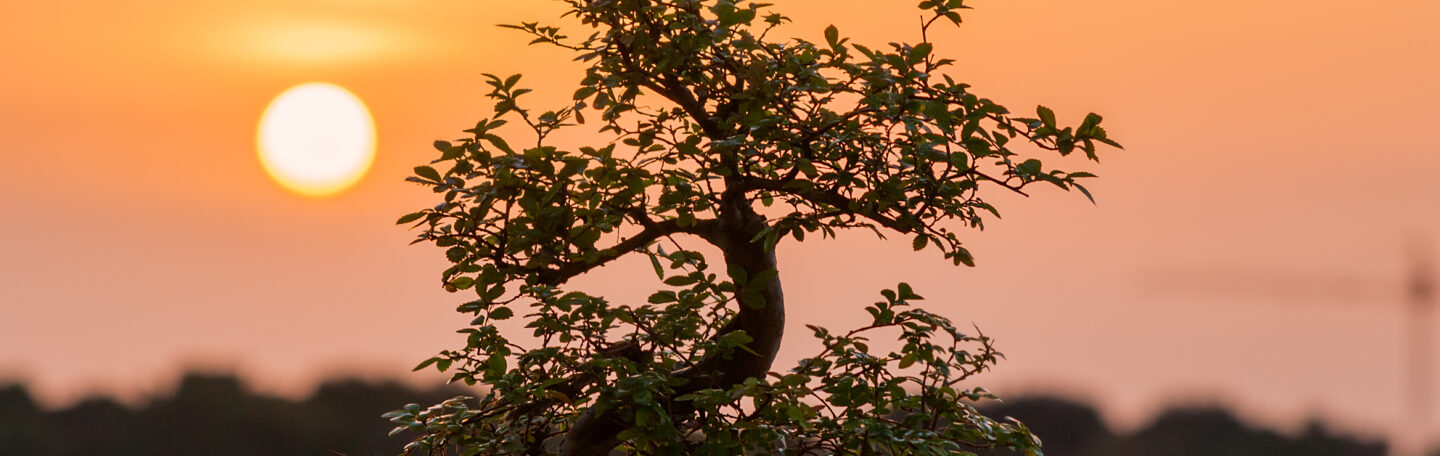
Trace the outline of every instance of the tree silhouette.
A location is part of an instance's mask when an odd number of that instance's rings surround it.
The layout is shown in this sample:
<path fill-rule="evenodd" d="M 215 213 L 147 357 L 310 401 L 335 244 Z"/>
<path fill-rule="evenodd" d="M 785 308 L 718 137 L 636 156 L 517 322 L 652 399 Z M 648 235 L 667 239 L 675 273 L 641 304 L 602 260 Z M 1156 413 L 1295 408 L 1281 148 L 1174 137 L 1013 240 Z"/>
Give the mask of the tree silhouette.
<path fill-rule="evenodd" d="M 1072 456 L 1089 455 L 1099 455 L 1118 456 L 1119 438 L 1111 432 L 1093 407 L 1089 405 L 1052 397 L 1028 397 L 987 405 L 981 408 L 982 412 L 993 417 L 1014 417 L 1022 421 L 1036 434 L 1044 436 L 1045 450 L 1052 454 Z M 990 450 L 979 454 L 986 456 L 1015 455 L 1015 452 L 1004 450 Z"/>
<path fill-rule="evenodd" d="M 788 18 L 758 3 L 727 0 L 565 0 L 566 14 L 591 33 L 573 40 L 557 27 L 535 23 L 509 25 L 544 43 L 572 50 L 589 66 L 570 104 L 544 113 L 522 106 L 520 76 L 487 76 L 496 114 L 477 123 L 463 139 L 436 142 L 440 157 L 409 178 L 442 196 L 439 205 L 400 218 L 422 229 L 417 240 L 443 247 L 453 265 L 441 275 L 444 288 L 478 295 L 458 310 L 475 315 L 464 348 L 445 351 L 419 365 L 452 372 L 452 380 L 489 387 L 475 403 L 459 398 L 425 409 L 413 404 L 387 415 L 400 427 L 422 433 L 409 447 L 412 452 L 607 454 L 618 446 L 638 454 L 738 454 L 744 452 L 932 453 L 995 447 L 1038 448 L 1038 442 L 1018 423 L 995 422 L 967 403 L 992 396 L 980 388 L 962 388 L 958 383 L 992 365 L 998 356 L 987 337 L 962 333 L 944 318 L 912 306 L 920 297 L 903 282 L 868 308 L 872 324 L 846 333 L 811 327 L 824 349 L 785 372 L 772 372 L 786 314 L 775 244 L 856 229 L 907 237 L 916 251 L 934 248 L 956 264 L 974 265 L 953 225 L 981 228 L 985 215 L 998 213 L 982 196 L 996 190 L 1024 194 L 1036 182 L 1083 190 L 1076 180 L 1092 175 L 1045 168 L 1035 154 L 1080 152 L 1094 160 L 1098 143 L 1113 145 L 1093 113 L 1075 127 L 1060 126 L 1051 110 L 1039 106 L 1034 118 L 1018 117 L 943 72 L 956 61 L 936 56 L 930 41 L 873 48 L 849 42 L 833 25 L 824 31 L 824 43 L 769 38 Z M 661 285 L 644 303 L 618 303 L 565 287 L 570 279 L 632 254 L 649 256 Z M 564 151 L 549 140 L 555 131 L 585 122 L 597 116 L 602 139 L 593 146 Z M 920 2 L 922 38 L 938 23 L 960 23 L 961 0 Z M 899 350 L 872 354 L 867 337 L 880 334 L 900 339 Z M 521 312 L 532 344 L 498 328 Z M 530 133 L 519 144 L 512 120 Z"/>
<path fill-rule="evenodd" d="M 38 410 L 24 388 L 17 385 L 0 385 L 0 454 L 53 456 L 193 454 L 249 456 L 309 455 L 345 454 L 359 456 L 401 452 L 401 442 L 384 436 L 389 424 L 375 417 L 403 401 L 439 401 L 464 391 L 457 388 L 413 390 L 392 382 L 376 383 L 353 379 L 325 381 L 313 396 L 302 402 L 251 392 L 240 379 L 230 375 L 191 373 L 184 376 L 173 393 L 154 397 L 135 407 L 127 407 L 110 398 L 92 397 L 58 411 Z"/>
<path fill-rule="evenodd" d="M 45 446 L 44 442 L 32 437 L 43 433 L 42 414 L 25 388 L 19 385 L 12 384 L 0 387 L 0 450 L 12 451 L 16 454 L 37 454 Z"/>
<path fill-rule="evenodd" d="M 1045 436 L 1046 452 L 1070 456 L 1147 456 L 1152 455 L 1209 456 L 1254 455 L 1277 456 L 1381 456 L 1387 453 L 1384 443 L 1335 434 L 1317 421 L 1311 420 L 1300 435 L 1288 436 L 1269 430 L 1246 425 L 1227 410 L 1211 406 L 1193 406 L 1170 408 L 1157 415 L 1149 424 L 1130 435 L 1117 436 L 1105 427 L 1096 410 L 1090 405 L 1052 397 L 1030 397 L 999 404 L 988 404 L 981 410 L 989 416 L 1012 416 L 1024 421 L 1036 433 Z M 982 456 L 1002 456 L 1019 454 L 1006 448 L 979 452 Z"/>
<path fill-rule="evenodd" d="M 340 379 L 326 381 L 307 399 L 296 401 L 255 393 L 234 377 L 209 374 L 188 374 L 179 390 L 128 408 L 109 398 L 93 397 L 60 410 L 37 408 L 24 388 L 13 384 L 0 387 L 0 454 L 69 456 L 110 455 L 228 454 L 250 456 L 378 455 L 398 453 L 405 442 L 384 436 L 388 424 L 374 416 L 403 401 L 440 401 L 463 391 L 452 389 L 411 390 L 395 383 Z M 1263 454 L 1267 456 L 1381 456 L 1387 453 L 1384 444 L 1335 433 L 1314 421 L 1296 436 L 1247 426 L 1222 411 L 1206 408 L 1169 409 L 1134 434 L 1118 436 L 1103 426 L 1092 406 L 1056 398 L 1024 397 L 1001 402 L 989 401 L 980 410 L 993 417 L 1015 416 L 1045 438 L 1046 452 L 1068 456 L 1148 456 L 1158 454 L 1221 456 L 1235 454 Z M 975 451 L 984 456 L 1017 455 L 1024 450 L 996 449 Z"/>

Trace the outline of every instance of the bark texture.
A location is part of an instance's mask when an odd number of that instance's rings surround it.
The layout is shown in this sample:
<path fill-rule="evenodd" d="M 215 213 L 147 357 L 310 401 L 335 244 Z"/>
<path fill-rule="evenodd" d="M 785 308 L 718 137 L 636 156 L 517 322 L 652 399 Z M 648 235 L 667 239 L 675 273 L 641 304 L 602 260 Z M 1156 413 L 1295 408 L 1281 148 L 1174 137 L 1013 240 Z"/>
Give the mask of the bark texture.
<path fill-rule="evenodd" d="M 762 272 L 777 269 L 775 253 L 755 238 L 766 226 L 766 219 L 755 212 L 743 191 L 733 187 L 722 199 L 720 216 L 712 230 L 702 237 L 721 249 L 732 283 L 745 284 L 743 290 L 736 292 L 737 314 L 721 333 L 743 331 L 753 339 L 747 345 L 750 351 L 736 350 L 725 357 L 711 355 L 697 363 L 695 368 L 678 371 L 674 374 L 687 382 L 676 388 L 676 396 L 711 388 L 725 388 L 742 383 L 749 377 L 763 378 L 769 371 L 778 352 L 783 336 L 785 313 L 783 291 L 778 274 L 767 280 L 753 282 L 749 279 Z M 592 408 L 581 415 L 566 435 L 560 454 L 564 456 L 605 456 L 620 443 L 617 435 L 632 425 L 613 410 L 599 410 Z M 674 402 L 669 412 L 677 419 L 694 412 L 687 402 Z"/>

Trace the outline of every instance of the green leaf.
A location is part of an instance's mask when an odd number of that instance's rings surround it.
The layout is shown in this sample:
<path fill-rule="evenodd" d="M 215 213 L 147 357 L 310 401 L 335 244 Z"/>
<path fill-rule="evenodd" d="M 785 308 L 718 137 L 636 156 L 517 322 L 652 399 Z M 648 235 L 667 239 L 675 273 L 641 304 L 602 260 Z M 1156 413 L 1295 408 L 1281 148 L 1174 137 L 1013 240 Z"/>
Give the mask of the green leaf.
<path fill-rule="evenodd" d="M 666 276 L 664 274 L 664 269 L 659 260 L 658 255 L 647 253 L 649 258 L 655 273 L 656 273 L 657 277 L 662 279 Z"/>
<path fill-rule="evenodd" d="M 674 276 L 669 278 L 664 281 L 665 285 L 676 286 L 687 286 L 696 283 L 699 279 L 690 275 L 683 276 Z"/>
<path fill-rule="evenodd" d="M 722 347 L 729 348 L 740 347 L 750 343 L 754 340 L 753 337 L 749 336 L 744 330 L 737 330 L 722 335 L 719 337 L 718 342 Z"/>
<path fill-rule="evenodd" d="M 415 175 L 437 182 L 442 180 L 440 174 L 433 168 L 429 166 L 418 166 L 414 168 Z"/>
<path fill-rule="evenodd" d="M 401 217 L 397 220 L 396 224 L 405 224 L 410 223 L 423 217 L 427 214 L 423 212 L 417 212 L 411 213 Z"/>
<path fill-rule="evenodd" d="M 1043 173 L 1042 164 L 1038 159 L 1029 159 L 1016 166 L 1018 172 L 1023 176 L 1027 177 L 1040 175 Z"/>
<path fill-rule="evenodd" d="M 493 134 L 488 134 L 483 137 L 495 147 L 508 154 L 514 154 L 515 152 L 503 138 Z"/>
<path fill-rule="evenodd" d="M 462 290 L 468 289 L 473 286 L 474 282 L 473 278 L 469 277 L 462 277 L 464 276 L 453 279 L 449 284 L 457 289 Z"/>
<path fill-rule="evenodd" d="M 513 317 L 514 313 L 509 307 L 499 306 L 492 309 L 489 314 L 490 318 L 496 320 L 505 320 Z"/>
<path fill-rule="evenodd" d="M 1056 118 L 1054 113 L 1050 108 L 1043 106 L 1037 106 L 1037 114 L 1044 125 L 1051 128 L 1056 128 L 1057 124 Z"/>
<path fill-rule="evenodd" d="M 439 357 L 432 357 L 427 359 L 412 369 L 412 371 L 419 371 L 443 359 Z"/>
<path fill-rule="evenodd" d="M 1090 191 L 1085 187 L 1080 184 L 1072 182 L 1070 185 L 1079 190 L 1093 205 L 1097 205 L 1096 201 Z"/>
<path fill-rule="evenodd" d="M 898 365 L 899 368 L 904 369 L 909 367 L 915 363 L 919 355 L 915 352 L 911 352 L 904 355 L 901 359 Z"/>
<path fill-rule="evenodd" d="M 774 269 L 767 269 L 769 270 L 762 271 L 749 278 L 749 279 L 746 283 L 747 286 L 765 286 L 765 284 L 778 278 L 778 271 Z"/>
<path fill-rule="evenodd" d="M 765 298 L 761 291 L 756 287 L 747 287 L 741 290 L 741 301 L 748 307 L 754 309 L 760 309 L 765 307 L 767 303 Z"/>
<path fill-rule="evenodd" d="M 908 283 L 902 282 L 897 285 L 898 297 L 899 300 L 923 300 L 923 297 L 913 292 L 912 288 Z"/>
<path fill-rule="evenodd" d="M 919 63 L 929 56 L 933 49 L 933 45 L 929 43 L 921 43 L 914 46 L 914 47 L 911 51 L 909 59 L 912 64 Z"/>
<path fill-rule="evenodd" d="M 589 161 L 582 158 L 569 157 L 565 161 L 565 165 L 559 174 L 561 176 L 569 176 L 577 174 L 583 171 L 588 166 Z"/>
<path fill-rule="evenodd" d="M 964 248 L 958 248 L 954 253 L 956 264 L 965 264 L 966 266 L 973 267 L 975 266 L 974 258 L 968 250 Z"/>
<path fill-rule="evenodd" d="M 481 297 L 484 300 L 488 302 L 492 302 L 502 296 L 506 290 L 503 284 L 496 284 L 485 291 Z"/>
<path fill-rule="evenodd" d="M 501 375 L 506 371 L 507 365 L 507 361 L 505 357 L 496 355 L 498 356 L 491 356 L 487 362 L 487 370 L 486 374 L 493 377 L 497 377 Z"/>
<path fill-rule="evenodd" d="M 928 244 L 931 238 L 927 235 L 922 233 L 917 235 L 914 239 L 912 243 L 913 250 L 918 251 L 923 250 Z"/>

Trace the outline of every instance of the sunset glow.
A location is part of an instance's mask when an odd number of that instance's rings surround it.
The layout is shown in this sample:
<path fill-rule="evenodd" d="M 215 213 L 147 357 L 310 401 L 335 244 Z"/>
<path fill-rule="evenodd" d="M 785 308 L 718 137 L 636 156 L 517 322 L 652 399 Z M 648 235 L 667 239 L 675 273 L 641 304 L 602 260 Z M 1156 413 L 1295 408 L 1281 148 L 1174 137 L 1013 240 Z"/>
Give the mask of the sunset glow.
<path fill-rule="evenodd" d="M 933 32 L 934 56 L 958 60 L 949 76 L 1022 115 L 1044 103 L 1066 124 L 1095 111 L 1124 150 L 1091 167 L 1095 203 L 1057 189 L 996 198 L 1005 215 L 963 238 L 979 266 L 956 269 L 937 255 L 915 254 L 908 239 L 855 234 L 779 245 L 786 299 L 793 304 L 777 369 L 818 351 L 806 325 L 853 328 L 880 290 L 904 280 L 927 298 L 926 309 L 994 338 L 1006 361 L 977 380 L 1005 397 L 1056 391 L 1095 402 L 1116 429 L 1136 430 L 1167 404 L 1209 401 L 1236 405 L 1248 421 L 1295 431 L 1312 416 L 1354 432 L 1378 436 L 1414 435 L 1409 392 L 1411 312 L 1404 297 L 1412 237 L 1440 243 L 1440 34 L 1433 25 L 1440 2 L 1405 0 L 1358 3 L 1291 0 L 1196 2 L 974 0 L 960 28 Z M 138 8 L 125 2 L 12 2 L 0 19 L 0 206 L 0 348 L 0 384 L 25 383 L 44 407 L 67 407 L 92 394 L 112 394 L 136 404 L 169 386 L 194 364 L 239 370 L 260 390 L 300 397 L 336 371 L 391 375 L 415 382 L 444 381 L 433 372 L 407 373 L 418 361 L 466 343 L 458 297 L 439 287 L 444 252 L 406 245 L 416 236 L 393 220 L 436 203 L 436 195 L 403 179 L 436 156 L 435 140 L 454 141 L 495 110 L 482 74 L 523 74 L 524 105 L 540 112 L 574 106 L 575 84 L 586 76 L 573 51 L 529 43 L 529 35 L 494 25 L 540 21 L 579 41 L 594 31 L 558 17 L 559 2 L 339 0 L 227 2 L 155 1 Z M 769 33 L 823 44 L 827 25 L 873 50 L 921 39 L 913 2 L 789 0 L 773 8 L 793 20 Z M 618 262 L 579 280 L 615 303 L 645 302 L 655 275 L 644 258 Z M 568 150 L 609 145 L 596 112 L 585 111 L 589 123 L 564 130 Z M 1427 433 L 1440 445 L 1440 393 L 1423 403 L 1432 412 Z M 515 149 L 534 145 L 521 122 L 511 122 Z"/>

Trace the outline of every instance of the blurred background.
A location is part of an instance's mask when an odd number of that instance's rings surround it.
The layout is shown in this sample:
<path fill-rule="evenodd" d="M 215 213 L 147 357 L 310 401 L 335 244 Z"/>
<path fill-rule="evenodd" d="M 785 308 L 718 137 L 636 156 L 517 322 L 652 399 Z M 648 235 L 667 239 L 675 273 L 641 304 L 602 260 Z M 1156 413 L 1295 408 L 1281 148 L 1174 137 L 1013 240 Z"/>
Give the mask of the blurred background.
<path fill-rule="evenodd" d="M 880 289 L 907 280 L 938 312 L 996 338 L 1007 359 L 977 381 L 1006 397 L 1048 397 L 1094 412 L 1093 421 L 1113 436 L 1151 435 L 1177 405 L 1216 426 L 1296 441 L 1340 435 L 1358 442 L 1354 454 L 1417 454 L 1437 441 L 1434 317 L 1428 293 L 1440 238 L 1440 134 L 1440 34 L 1431 26 L 1440 4 L 1420 0 L 1340 1 L 977 1 L 960 29 L 932 36 L 938 54 L 960 60 L 953 75 L 1017 112 L 1045 103 L 1070 124 L 1094 110 L 1126 150 L 1107 153 L 1093 170 L 1096 206 L 1078 194 L 1042 190 L 1027 199 L 996 195 L 1003 218 L 968 236 L 979 267 L 954 268 L 936 254 L 914 254 L 905 240 L 881 241 L 859 232 L 834 240 L 779 247 L 794 336 L 807 324 L 852 328 Z M 229 3 L 152 0 L 119 3 L 75 1 L 8 4 L 0 23 L 0 257 L 0 385 L 0 413 L 63 414 L 102 396 L 123 413 L 140 413 L 199 390 L 299 405 L 325 396 L 325 379 L 344 378 L 420 402 L 443 377 L 408 369 L 437 351 L 464 343 L 453 331 L 469 321 L 452 309 L 463 299 L 440 290 L 441 251 L 407 244 L 413 235 L 392 224 L 398 216 L 434 204 L 429 193 L 401 181 L 412 167 L 432 159 L 431 140 L 454 138 L 490 112 L 480 73 L 524 73 L 537 105 L 567 101 L 581 72 L 567 52 L 525 45 L 526 37 L 493 24 L 554 18 L 560 3 L 487 0 L 263 0 Z M 343 86 L 369 107 L 378 140 L 374 162 L 354 185 L 324 197 L 300 195 L 277 183 L 257 159 L 256 138 L 261 113 L 285 89 L 316 80 Z M 775 8 L 795 20 L 776 33 L 817 40 L 828 23 L 865 44 L 918 40 L 918 13 L 910 2 L 786 0 Z M 585 277 L 582 283 L 615 299 L 643 297 L 647 265 L 637 260 Z M 777 369 L 811 351 L 810 340 L 790 338 Z M 213 387 L 185 390 L 182 376 Z"/>

